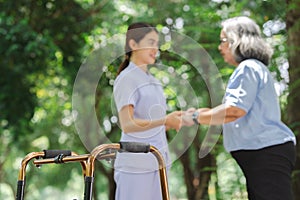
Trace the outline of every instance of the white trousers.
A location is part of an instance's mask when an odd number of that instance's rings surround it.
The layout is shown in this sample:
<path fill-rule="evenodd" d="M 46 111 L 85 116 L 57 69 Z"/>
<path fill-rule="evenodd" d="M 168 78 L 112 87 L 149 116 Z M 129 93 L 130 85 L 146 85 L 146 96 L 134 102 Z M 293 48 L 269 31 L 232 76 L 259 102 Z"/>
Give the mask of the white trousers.
<path fill-rule="evenodd" d="M 114 177 L 117 186 L 115 200 L 162 200 L 161 186 L 160 185 L 159 171 L 150 172 L 146 173 L 131 173 L 120 171 L 115 171 Z"/>
<path fill-rule="evenodd" d="M 117 186 L 115 200 L 162 200 L 162 196 L 158 165 L 157 159 L 155 157 L 152 153 L 143 154 L 139 153 L 118 153 L 115 162 L 115 169 L 114 178 Z M 167 158 L 167 151 L 163 155 Z M 167 169 L 167 175 L 168 173 L 168 167 Z"/>

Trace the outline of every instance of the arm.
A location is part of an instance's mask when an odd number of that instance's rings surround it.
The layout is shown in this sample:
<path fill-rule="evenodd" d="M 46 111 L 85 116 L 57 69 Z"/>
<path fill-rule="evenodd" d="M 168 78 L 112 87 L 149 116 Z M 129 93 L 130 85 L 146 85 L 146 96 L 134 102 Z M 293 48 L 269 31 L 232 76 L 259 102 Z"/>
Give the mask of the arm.
<path fill-rule="evenodd" d="M 197 109 L 191 108 L 184 113 L 183 118 L 183 125 L 188 126 L 194 125 L 195 124 L 193 120 L 192 119 L 192 115 L 196 110 L 199 114 L 197 119 L 200 124 L 213 125 L 219 125 L 237 120 L 238 118 L 243 117 L 246 113 L 244 110 L 234 106 L 230 106 L 222 104 L 212 109 L 210 108 L 201 108 Z"/>
<path fill-rule="evenodd" d="M 246 113 L 247 112 L 242 109 L 234 106 L 224 105 L 226 104 L 222 104 L 212 109 L 206 108 L 201 108 L 197 110 L 199 113 L 198 118 L 199 124 L 215 125 L 219 125 L 237 120 L 238 118 L 243 117 Z"/>
<path fill-rule="evenodd" d="M 179 130 L 181 126 L 181 111 L 176 111 L 160 119 L 152 120 L 147 120 L 134 118 L 134 108 L 132 105 L 128 105 L 123 107 L 119 113 L 119 116 L 121 127 L 124 132 L 124 133 L 135 132 L 143 131 L 157 127 L 157 126 L 166 125 L 166 127 L 174 128 L 177 130 Z"/>

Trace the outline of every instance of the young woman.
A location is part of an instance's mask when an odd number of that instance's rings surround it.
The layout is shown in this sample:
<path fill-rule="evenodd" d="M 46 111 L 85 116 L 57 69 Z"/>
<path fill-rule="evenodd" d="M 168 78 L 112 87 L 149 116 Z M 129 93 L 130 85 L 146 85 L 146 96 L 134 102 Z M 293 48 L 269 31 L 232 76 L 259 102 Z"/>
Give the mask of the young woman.
<path fill-rule="evenodd" d="M 261 35 L 259 26 L 252 19 L 244 17 L 236 17 L 226 20 L 222 24 L 222 29 L 220 35 L 220 41 L 219 50 L 225 61 L 229 64 L 236 67 L 228 82 L 222 105 L 216 107 L 211 109 L 207 108 L 202 108 L 195 111 L 189 120 L 194 119 L 195 123 L 216 125 L 223 124 L 223 136 L 225 149 L 229 152 L 237 162 L 245 175 L 249 200 L 273 200 L 278 199 L 292 200 L 291 179 L 291 174 L 296 160 L 295 147 L 296 139 L 293 133 L 281 120 L 280 108 L 277 96 L 275 91 L 273 78 L 267 67 L 272 54 L 272 49 L 264 40 Z"/>
<path fill-rule="evenodd" d="M 146 23 L 134 23 L 127 28 L 125 50 L 126 56 L 118 71 L 118 75 L 114 84 L 114 96 L 119 116 L 120 123 L 122 131 L 121 141 L 129 141 L 149 143 L 159 149 L 167 164 L 169 161 L 168 145 L 166 137 L 166 129 L 171 128 L 179 130 L 181 123 L 181 111 L 176 111 L 166 115 L 166 101 L 161 83 L 148 72 L 148 65 L 155 63 L 156 56 L 158 52 L 159 38 L 157 30 Z M 145 154 L 123 153 L 118 153 L 115 164 L 115 173 L 114 177 L 117 186 L 116 191 L 116 200 L 158 200 L 162 198 L 161 193 L 157 162 L 156 158 L 151 153 Z"/>

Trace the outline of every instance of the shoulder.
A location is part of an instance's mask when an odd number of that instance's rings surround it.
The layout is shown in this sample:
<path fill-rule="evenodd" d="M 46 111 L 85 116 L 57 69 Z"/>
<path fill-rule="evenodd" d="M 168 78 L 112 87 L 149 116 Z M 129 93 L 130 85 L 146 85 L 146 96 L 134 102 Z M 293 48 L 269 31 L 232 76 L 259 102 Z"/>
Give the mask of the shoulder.
<path fill-rule="evenodd" d="M 261 62 L 259 60 L 253 59 L 248 59 L 243 61 L 238 65 L 238 66 L 234 72 L 235 75 L 243 75 L 250 74 L 261 77 L 261 78 L 267 74 L 269 74 L 269 71 L 266 65 L 265 65 Z"/>
<path fill-rule="evenodd" d="M 129 66 L 123 70 L 116 78 L 114 84 L 114 85 L 127 83 L 133 82 L 137 80 L 139 76 L 137 75 L 138 73 L 136 69 L 137 68 L 131 67 L 133 66 Z"/>
<path fill-rule="evenodd" d="M 119 83 L 120 82 L 125 81 L 123 80 L 129 79 L 130 81 L 131 77 L 135 76 L 131 73 L 130 74 L 131 69 L 127 68 L 123 70 L 116 78 L 114 83 L 115 85 Z"/>
<path fill-rule="evenodd" d="M 114 89 L 120 89 L 129 88 L 132 90 L 140 87 L 146 84 L 150 81 L 147 75 L 142 70 L 137 67 L 132 67 L 128 66 L 128 68 L 124 69 L 115 80 L 114 83 Z"/>
<path fill-rule="evenodd" d="M 267 66 L 263 64 L 263 63 L 258 60 L 254 59 L 248 59 L 243 61 L 242 61 L 237 68 L 239 70 L 247 70 L 247 69 L 252 71 L 255 72 L 260 72 L 268 70 Z"/>

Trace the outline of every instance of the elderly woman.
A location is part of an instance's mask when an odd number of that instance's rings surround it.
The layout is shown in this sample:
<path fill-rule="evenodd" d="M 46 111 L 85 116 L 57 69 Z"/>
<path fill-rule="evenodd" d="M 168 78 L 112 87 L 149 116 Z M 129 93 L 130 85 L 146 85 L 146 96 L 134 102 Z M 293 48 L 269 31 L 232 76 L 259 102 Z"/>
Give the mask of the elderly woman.
<path fill-rule="evenodd" d="M 190 116 L 185 116 L 186 123 L 191 123 L 192 119 L 197 124 L 209 124 L 214 125 L 223 124 L 223 129 L 224 147 L 233 157 L 241 168 L 245 176 L 247 185 L 248 196 L 250 200 L 284 200 L 293 200 L 291 186 L 291 175 L 295 162 L 295 137 L 293 133 L 281 120 L 280 108 L 277 96 L 274 87 L 274 81 L 267 67 L 272 54 L 272 49 L 262 38 L 259 26 L 252 20 L 247 17 L 234 17 L 223 22 L 220 37 L 219 51 L 223 57 L 225 62 L 236 67 L 228 82 L 222 105 L 212 108 L 201 108 L 191 112 Z"/>

